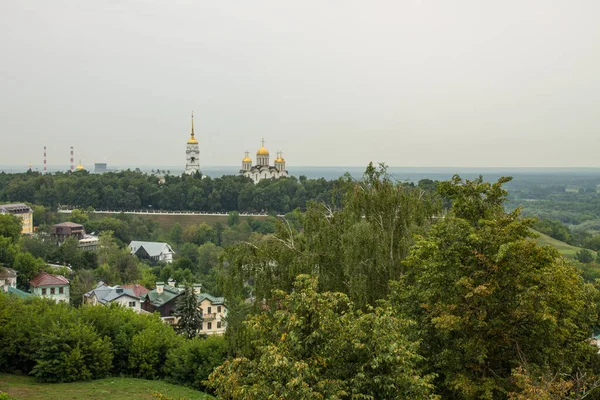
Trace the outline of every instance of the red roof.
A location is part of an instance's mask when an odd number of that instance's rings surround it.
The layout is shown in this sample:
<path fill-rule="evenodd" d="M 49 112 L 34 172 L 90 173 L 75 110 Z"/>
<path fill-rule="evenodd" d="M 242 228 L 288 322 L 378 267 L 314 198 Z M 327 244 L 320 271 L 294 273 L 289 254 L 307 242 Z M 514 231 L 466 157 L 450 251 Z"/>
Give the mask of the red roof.
<path fill-rule="evenodd" d="M 144 295 L 150 291 L 150 290 L 139 284 L 126 284 L 128 285 L 123 285 L 120 287 L 125 288 L 133 289 L 132 290 L 137 297 L 140 297 Z"/>
<path fill-rule="evenodd" d="M 31 285 L 35 287 L 46 286 L 53 286 L 68 285 L 70 281 L 64 277 L 60 275 L 52 275 L 45 272 L 42 272 L 35 277 L 30 281 Z"/>

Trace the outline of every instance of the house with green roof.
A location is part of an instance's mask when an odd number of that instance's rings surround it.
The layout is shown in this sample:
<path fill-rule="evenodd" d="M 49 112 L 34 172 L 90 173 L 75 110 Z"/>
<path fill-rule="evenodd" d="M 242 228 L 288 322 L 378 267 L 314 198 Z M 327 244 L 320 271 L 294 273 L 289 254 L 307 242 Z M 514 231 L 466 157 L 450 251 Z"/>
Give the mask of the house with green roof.
<path fill-rule="evenodd" d="M 184 293 L 185 289 L 180 287 L 176 287 L 174 281 L 170 281 L 166 284 L 163 282 L 156 282 L 156 287 L 148 292 L 141 298 L 142 302 L 141 306 L 142 310 L 149 312 L 159 312 L 162 319 L 170 323 L 175 323 L 175 317 L 173 317 L 174 310 L 176 306 L 177 298 Z"/>
<path fill-rule="evenodd" d="M 198 296 L 198 302 L 203 318 L 202 328 L 201 329 L 202 333 L 209 335 L 221 335 L 225 333 L 226 327 L 225 317 L 227 314 L 227 309 L 225 303 L 225 299 L 222 297 L 216 297 L 206 293 L 200 293 Z"/>

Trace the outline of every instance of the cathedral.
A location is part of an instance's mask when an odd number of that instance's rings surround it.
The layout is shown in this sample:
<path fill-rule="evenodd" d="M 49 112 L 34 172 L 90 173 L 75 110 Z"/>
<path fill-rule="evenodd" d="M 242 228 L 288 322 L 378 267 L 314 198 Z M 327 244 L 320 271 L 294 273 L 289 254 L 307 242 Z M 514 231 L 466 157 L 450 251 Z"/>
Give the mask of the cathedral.
<path fill-rule="evenodd" d="M 288 173 L 285 168 L 286 165 L 281 152 L 277 152 L 277 157 L 274 162 L 274 166 L 269 166 L 269 152 L 264 146 L 264 140 L 263 138 L 261 147 L 256 154 L 256 165 L 252 166 L 252 159 L 248 156 L 249 152 L 245 151 L 245 156 L 242 162 L 242 168 L 240 171 L 241 174 L 250 178 L 256 183 L 263 179 L 287 177 Z"/>
<path fill-rule="evenodd" d="M 198 141 L 195 139 L 194 126 L 193 114 L 192 112 L 191 129 L 191 138 L 187 141 L 186 154 L 186 159 L 185 174 L 193 174 L 197 172 L 200 172 L 199 155 L 200 154 Z"/>

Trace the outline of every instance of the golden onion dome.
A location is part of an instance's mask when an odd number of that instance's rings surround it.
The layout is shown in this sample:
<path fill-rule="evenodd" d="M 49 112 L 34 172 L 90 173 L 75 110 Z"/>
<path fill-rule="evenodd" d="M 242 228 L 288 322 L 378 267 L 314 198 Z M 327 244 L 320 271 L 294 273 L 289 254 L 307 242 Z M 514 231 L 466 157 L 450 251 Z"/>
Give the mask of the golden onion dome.
<path fill-rule="evenodd" d="M 78 166 L 75 168 L 77 171 L 81 171 L 85 170 L 84 166 L 80 163 L 82 162 L 80 161 Z"/>
<path fill-rule="evenodd" d="M 247 155 L 242 161 L 244 163 L 250 163 L 252 162 L 251 157 L 250 159 Z"/>
<path fill-rule="evenodd" d="M 269 154 L 268 150 L 264 147 L 264 145 L 257 151 L 257 155 L 269 155 Z"/>
<path fill-rule="evenodd" d="M 284 163 L 285 161 L 280 155 L 276 160 L 275 158 L 275 162 L 280 163 Z"/>

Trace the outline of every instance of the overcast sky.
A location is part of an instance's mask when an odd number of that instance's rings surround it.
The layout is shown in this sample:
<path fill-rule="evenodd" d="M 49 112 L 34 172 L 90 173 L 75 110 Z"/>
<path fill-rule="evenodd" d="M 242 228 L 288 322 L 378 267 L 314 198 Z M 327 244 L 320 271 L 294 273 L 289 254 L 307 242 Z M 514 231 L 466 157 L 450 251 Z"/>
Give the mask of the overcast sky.
<path fill-rule="evenodd" d="M 0 165 L 42 164 L 43 145 L 48 146 L 48 164 L 68 164 L 68 146 L 75 146 L 76 157 L 86 165 L 104 161 L 114 165 L 184 165 L 185 147 L 190 132 L 190 112 L 194 110 L 202 165 L 238 165 L 248 149 L 254 162 L 263 136 L 272 155 L 282 149 L 290 170 L 295 166 L 326 165 L 363 166 L 372 160 L 395 166 L 515 167 L 524 166 L 600 166 L 600 0 L 404 0 L 380 1 L 318 0 L 162 1 L 105 0 L 0 0 Z"/>

